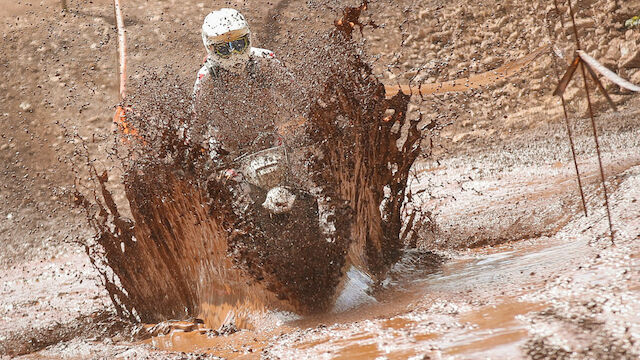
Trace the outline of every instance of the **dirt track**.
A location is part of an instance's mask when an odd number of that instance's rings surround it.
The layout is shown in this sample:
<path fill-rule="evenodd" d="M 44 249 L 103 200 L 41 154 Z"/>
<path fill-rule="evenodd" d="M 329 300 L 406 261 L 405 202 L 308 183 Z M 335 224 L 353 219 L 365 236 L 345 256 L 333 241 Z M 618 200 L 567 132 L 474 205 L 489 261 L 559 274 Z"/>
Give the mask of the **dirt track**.
<path fill-rule="evenodd" d="M 640 212 L 638 99 L 610 86 L 621 111 L 615 114 L 599 103 L 602 143 L 618 238 L 616 247 L 609 247 L 594 154 L 586 119 L 575 119 L 580 166 L 586 177 L 590 216 L 582 217 L 559 103 L 550 95 L 556 80 L 550 56 L 545 56 L 521 76 L 479 92 L 435 96 L 415 104 L 413 116 L 422 109 L 425 125 L 435 120 L 433 155 L 416 167 L 426 209 L 434 213 L 435 226 L 418 245 L 451 256 L 440 273 L 401 281 L 395 288 L 381 294 L 378 303 L 344 314 L 289 323 L 254 334 L 239 333 L 225 340 L 218 354 L 235 356 L 264 349 L 264 357 L 337 356 L 369 358 L 385 355 L 401 358 L 426 354 L 433 357 L 543 357 L 610 358 L 634 357 L 638 352 L 640 296 L 638 292 Z M 170 356 L 147 347 L 128 343 L 128 328 L 111 317 L 109 303 L 82 251 L 73 241 L 89 236 L 81 217 L 70 207 L 71 164 L 66 160 L 75 146 L 57 123 L 91 141 L 91 152 L 100 154 L 110 147 L 111 115 L 117 100 L 115 37 L 110 3 L 104 0 L 81 6 L 70 0 L 70 12 L 61 12 L 57 1 L 6 6 L 0 11 L 3 33 L 0 64 L 3 69 L 0 99 L 0 203 L 0 266 L 0 355 L 28 353 L 52 346 L 32 357 Z M 380 54 L 373 67 L 386 79 L 438 81 L 490 69 L 530 51 L 548 39 L 544 18 L 552 11 L 549 2 L 495 4 L 494 0 L 468 4 L 433 1 L 426 4 L 381 1 L 371 5 L 372 20 L 386 27 L 365 32 L 371 54 Z M 146 67 L 172 66 L 172 70 L 188 76 L 198 70 L 203 53 L 198 30 L 202 16 L 217 4 L 169 1 L 161 4 L 125 2 L 129 40 L 130 72 L 133 82 Z M 587 51 L 624 76 L 640 84 L 640 72 L 633 58 L 639 51 L 640 30 L 625 31 L 620 22 L 640 12 L 640 3 L 631 0 L 617 10 L 612 1 L 588 1 L 579 6 Z M 233 2 L 254 22 L 259 46 L 272 48 L 286 60 L 287 37 L 328 28 L 344 3 L 330 0 L 328 8 L 308 7 L 304 1 L 282 1 L 268 5 L 253 0 Z M 571 90 L 572 110 L 581 109 L 578 90 Z M 560 38 L 555 41 L 570 54 L 570 39 Z M 526 302 L 525 312 L 511 311 Z"/>

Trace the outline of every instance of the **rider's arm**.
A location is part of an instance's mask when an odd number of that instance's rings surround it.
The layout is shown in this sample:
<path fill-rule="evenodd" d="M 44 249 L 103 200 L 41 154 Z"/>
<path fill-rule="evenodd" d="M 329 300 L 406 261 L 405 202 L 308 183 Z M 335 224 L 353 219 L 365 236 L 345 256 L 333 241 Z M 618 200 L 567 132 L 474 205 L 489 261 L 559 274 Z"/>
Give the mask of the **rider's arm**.
<path fill-rule="evenodd" d="M 202 86 L 202 84 L 206 79 L 207 76 L 209 76 L 208 71 L 209 73 L 207 66 L 203 65 L 197 74 L 192 95 L 193 100 L 194 102 Z"/>

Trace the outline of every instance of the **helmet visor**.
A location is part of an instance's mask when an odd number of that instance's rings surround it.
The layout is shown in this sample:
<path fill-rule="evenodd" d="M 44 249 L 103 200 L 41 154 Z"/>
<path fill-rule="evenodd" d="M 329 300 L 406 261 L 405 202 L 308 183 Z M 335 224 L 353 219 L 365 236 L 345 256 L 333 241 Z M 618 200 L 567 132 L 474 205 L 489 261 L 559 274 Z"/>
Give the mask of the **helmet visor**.
<path fill-rule="evenodd" d="M 213 52 L 217 55 L 223 58 L 230 57 L 232 53 L 243 53 L 249 48 L 250 42 L 249 37 L 249 33 L 232 41 L 215 43 L 211 45 Z"/>

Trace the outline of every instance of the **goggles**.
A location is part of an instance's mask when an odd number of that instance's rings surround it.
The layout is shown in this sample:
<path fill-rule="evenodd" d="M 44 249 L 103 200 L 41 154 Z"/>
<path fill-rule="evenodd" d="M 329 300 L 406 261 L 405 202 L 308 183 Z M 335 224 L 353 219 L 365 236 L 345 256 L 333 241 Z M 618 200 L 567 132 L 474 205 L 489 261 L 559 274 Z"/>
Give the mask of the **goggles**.
<path fill-rule="evenodd" d="M 231 56 L 234 52 L 238 53 L 242 53 L 246 51 L 250 44 L 249 34 L 240 37 L 235 40 L 227 42 L 217 43 L 210 45 L 215 54 L 223 58 L 227 58 Z"/>

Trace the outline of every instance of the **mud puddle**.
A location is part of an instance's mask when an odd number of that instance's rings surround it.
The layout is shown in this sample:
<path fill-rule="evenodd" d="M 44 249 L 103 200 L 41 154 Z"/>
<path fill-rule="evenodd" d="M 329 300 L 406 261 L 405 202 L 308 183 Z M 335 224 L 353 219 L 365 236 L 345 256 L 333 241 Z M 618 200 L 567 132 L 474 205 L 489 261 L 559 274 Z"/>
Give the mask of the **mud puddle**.
<path fill-rule="evenodd" d="M 519 353 L 519 347 L 527 337 L 528 333 L 524 323 L 520 321 L 518 317 L 534 311 L 540 311 L 547 306 L 543 303 L 522 302 L 515 298 L 504 298 L 499 304 L 487 306 L 461 315 L 461 321 L 469 324 L 473 329 L 463 334 L 443 348 L 444 354 L 457 355 L 478 355 L 486 352 L 487 356 L 495 356 L 516 357 Z"/>
<path fill-rule="evenodd" d="M 375 294 L 375 301 L 345 312 L 306 317 L 295 320 L 282 314 L 266 314 L 254 330 L 243 330 L 230 335 L 213 336 L 204 330 L 187 332 L 175 330 L 168 334 L 155 337 L 145 342 L 160 350 L 207 353 L 230 358 L 252 358 L 267 353 L 284 358 L 321 358 L 369 359 L 381 357 L 389 359 L 403 359 L 430 354 L 447 358 L 471 358 L 486 357 L 511 358 L 520 356 L 520 347 L 528 336 L 526 324 L 519 316 L 544 309 L 548 304 L 522 300 L 521 296 L 542 287 L 545 279 L 561 273 L 576 260 L 592 253 L 587 242 L 570 239 L 566 240 L 540 239 L 536 241 L 525 241 L 512 245 L 506 244 L 498 247 L 470 250 L 448 261 L 438 270 L 429 274 L 416 268 L 414 277 L 408 276 Z M 568 254 L 572 260 L 567 262 Z"/>
<path fill-rule="evenodd" d="M 450 262 L 439 272 L 415 281 L 415 285 L 425 294 L 433 293 L 450 294 L 463 293 L 474 294 L 474 297 L 482 297 L 481 293 L 486 293 L 489 298 L 485 306 L 467 308 L 463 306 L 455 318 L 462 327 L 459 331 L 448 334 L 442 334 L 438 347 L 443 355 L 465 358 L 492 357 L 507 358 L 518 358 L 520 353 L 520 347 L 529 335 L 525 322 L 520 320 L 520 316 L 536 311 L 540 311 L 547 307 L 547 303 L 524 301 L 521 296 L 542 287 L 546 277 L 561 272 L 567 265 L 567 257 L 580 258 L 590 253 L 591 249 L 585 241 L 569 240 L 562 241 L 547 239 L 543 241 L 513 245 L 508 244 L 493 248 L 469 252 L 467 256 Z"/>

